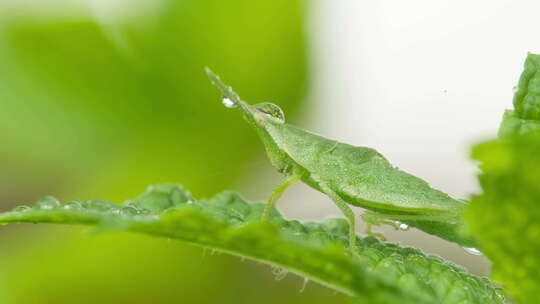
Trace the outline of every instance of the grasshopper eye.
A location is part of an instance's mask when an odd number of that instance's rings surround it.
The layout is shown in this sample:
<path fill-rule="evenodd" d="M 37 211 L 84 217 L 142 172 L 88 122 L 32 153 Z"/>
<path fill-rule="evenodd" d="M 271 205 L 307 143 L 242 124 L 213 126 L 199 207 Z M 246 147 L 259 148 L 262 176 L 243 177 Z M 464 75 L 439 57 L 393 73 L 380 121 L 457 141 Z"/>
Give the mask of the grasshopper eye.
<path fill-rule="evenodd" d="M 285 122 L 285 117 L 283 112 L 281 108 L 280 108 L 276 105 L 272 103 L 264 102 L 266 103 L 260 103 L 253 106 L 257 109 L 257 110 L 270 116 L 276 119 L 281 122 Z"/>

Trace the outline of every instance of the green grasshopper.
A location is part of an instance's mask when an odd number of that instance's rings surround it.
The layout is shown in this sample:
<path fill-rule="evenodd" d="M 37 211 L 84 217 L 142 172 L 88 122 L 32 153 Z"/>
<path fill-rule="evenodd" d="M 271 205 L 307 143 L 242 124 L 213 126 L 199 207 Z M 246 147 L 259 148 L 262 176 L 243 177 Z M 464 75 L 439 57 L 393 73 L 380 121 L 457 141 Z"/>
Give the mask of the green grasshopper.
<path fill-rule="evenodd" d="M 428 183 L 391 165 L 387 159 L 374 149 L 354 146 L 326 138 L 285 123 L 283 111 L 276 105 L 269 103 L 251 105 L 241 100 L 231 87 L 224 84 L 217 75 L 207 68 L 206 71 L 213 84 L 219 88 L 223 96 L 223 102 L 227 107 L 239 109 L 245 119 L 255 130 L 264 144 L 268 156 L 272 164 L 278 171 L 286 176 L 285 180 L 272 191 L 262 215 L 263 220 L 267 219 L 274 204 L 288 187 L 296 182 L 301 181 L 328 196 L 339 208 L 350 223 L 349 236 L 349 245 L 352 250 L 356 248 L 355 216 L 349 205 L 359 206 L 367 209 L 363 217 L 367 225 L 367 234 L 374 234 L 371 229 L 373 225 L 390 224 L 405 230 L 409 225 L 465 246 L 473 247 L 477 244 L 464 233 L 461 218 L 465 202 L 458 200 L 430 187 Z"/>

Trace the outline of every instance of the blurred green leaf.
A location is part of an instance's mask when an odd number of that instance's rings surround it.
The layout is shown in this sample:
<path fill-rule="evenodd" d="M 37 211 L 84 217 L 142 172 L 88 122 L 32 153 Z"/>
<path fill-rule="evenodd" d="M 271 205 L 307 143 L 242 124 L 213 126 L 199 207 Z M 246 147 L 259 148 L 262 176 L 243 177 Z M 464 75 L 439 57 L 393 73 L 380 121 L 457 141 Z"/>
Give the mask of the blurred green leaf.
<path fill-rule="evenodd" d="M 6 65 L 0 73 L 2 83 L 0 117 L 1 139 L 9 148 L 1 153 L 12 161 L 5 163 L 4 173 L 22 176 L 52 176 L 61 192 L 73 197 L 95 195 L 121 199 L 134 195 L 138 189 L 149 183 L 179 180 L 201 193 L 213 193 L 232 183 L 243 170 L 238 164 L 251 157 L 255 151 L 254 135 L 240 122 L 224 113 L 218 97 L 209 87 L 203 71 L 203 66 L 212 65 L 255 100 L 276 100 L 286 108 L 294 109 L 304 97 L 306 69 L 302 1 L 207 1 L 166 1 L 159 14 L 149 20 L 121 20 L 112 24 L 91 16 L 74 20 L 53 19 L 30 22 L 26 19 L 6 18 L 2 25 L 5 35 L 0 58 Z M 35 162 L 38 166 L 17 165 Z M 41 166 L 48 171 L 39 172 Z"/>
<path fill-rule="evenodd" d="M 540 284 L 540 201 L 540 163 L 540 98 L 540 55 L 528 54 L 513 100 L 514 110 L 506 110 L 499 132 L 500 139 L 480 144 L 473 148 L 472 155 L 475 160 L 479 161 L 482 172 L 478 177 L 483 190 L 483 194 L 474 196 L 469 207 L 466 211 L 466 217 L 472 231 L 480 241 L 483 253 L 493 262 L 492 278 L 503 283 L 506 291 L 521 303 L 535 303 Z"/>
<path fill-rule="evenodd" d="M 524 70 L 520 78 L 513 98 L 514 110 L 505 111 L 498 135 L 502 138 L 518 135 L 526 134 L 532 131 L 540 131 L 540 73 L 540 55 L 529 53 L 524 64 Z"/>
<path fill-rule="evenodd" d="M 301 223 L 297 221 L 287 221 L 274 209 L 268 222 L 259 221 L 265 204 L 249 204 L 234 192 L 223 192 L 210 200 L 197 201 L 185 190 L 179 186 L 171 184 L 152 186 L 139 197 L 120 205 L 99 201 L 72 202 L 62 206 L 54 198 L 48 197 L 37 202 L 34 208 L 18 207 L 14 211 L 0 214 L 0 223 L 27 222 L 33 223 L 94 224 L 100 230 L 125 230 L 172 238 L 242 256 L 281 267 L 350 295 L 379 303 L 504 303 L 503 299 L 487 279 L 478 278 L 439 258 L 427 256 L 417 249 L 400 247 L 394 244 L 382 243 L 371 237 L 358 239 L 360 257 L 352 256 L 348 250 L 348 222 L 343 219 L 329 219 L 319 223 Z"/>
<path fill-rule="evenodd" d="M 503 283 L 506 290 L 520 303 L 535 303 L 540 284 L 540 209 L 538 205 L 540 201 L 540 157 L 540 138 L 537 134 L 524 137 L 518 137 L 484 143 L 475 147 L 473 151 L 473 158 L 481 162 L 482 174 L 478 177 L 483 189 L 483 194 L 474 197 L 466 214 L 471 228 L 482 244 L 482 251 L 493 263 L 492 275 L 494 279 Z"/>

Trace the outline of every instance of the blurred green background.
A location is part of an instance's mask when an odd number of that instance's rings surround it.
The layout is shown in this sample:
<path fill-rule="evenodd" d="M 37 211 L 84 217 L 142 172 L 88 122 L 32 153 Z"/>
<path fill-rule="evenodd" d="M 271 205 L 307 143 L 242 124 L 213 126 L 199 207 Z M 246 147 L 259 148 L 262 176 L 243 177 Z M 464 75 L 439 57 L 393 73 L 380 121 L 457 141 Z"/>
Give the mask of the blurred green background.
<path fill-rule="evenodd" d="M 299 0 L 250 1 L 242 0 L 30 1 L 4 0 L 0 3 L 0 133 L 1 148 L 0 203 L 2 210 L 51 194 L 62 200 L 100 198 L 119 202 L 134 197 L 150 184 L 165 182 L 182 183 L 197 197 L 207 197 L 222 190 L 234 187 L 239 179 L 249 173 L 253 160 L 261 158 L 263 151 L 254 134 L 236 114 L 227 113 L 216 90 L 207 81 L 203 68 L 208 65 L 234 87 L 246 101 L 277 101 L 293 121 L 307 91 L 308 53 L 305 31 L 306 4 Z M 301 292 L 304 280 L 293 276 L 277 282 L 268 267 L 167 240 L 129 234 L 116 233 L 93 236 L 80 227 L 39 226 L 3 226 L 0 236 L 0 304 L 83 303 L 313 303 L 342 302 L 345 298 L 315 284 L 310 284 Z"/>

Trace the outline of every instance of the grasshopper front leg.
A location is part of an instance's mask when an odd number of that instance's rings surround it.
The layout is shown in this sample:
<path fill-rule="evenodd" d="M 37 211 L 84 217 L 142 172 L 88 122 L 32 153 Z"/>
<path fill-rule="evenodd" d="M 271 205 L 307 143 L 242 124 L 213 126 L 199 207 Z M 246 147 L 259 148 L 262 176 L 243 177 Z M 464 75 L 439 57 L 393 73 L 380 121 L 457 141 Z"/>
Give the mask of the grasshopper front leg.
<path fill-rule="evenodd" d="M 281 196 L 284 191 L 290 186 L 296 182 L 300 180 L 300 177 L 296 175 L 293 175 L 289 177 L 274 189 L 270 195 L 263 212 L 261 218 L 261 220 L 267 220 L 269 216 L 271 210 L 273 206 Z"/>

